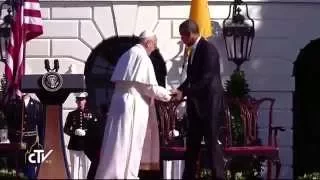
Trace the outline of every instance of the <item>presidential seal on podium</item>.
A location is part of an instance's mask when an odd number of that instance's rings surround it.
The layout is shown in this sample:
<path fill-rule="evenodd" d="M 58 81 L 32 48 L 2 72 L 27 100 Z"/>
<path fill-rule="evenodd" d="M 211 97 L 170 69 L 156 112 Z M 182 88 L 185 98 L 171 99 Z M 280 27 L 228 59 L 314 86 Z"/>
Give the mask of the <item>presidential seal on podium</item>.
<path fill-rule="evenodd" d="M 59 73 L 55 72 L 49 72 L 45 74 L 42 77 L 41 83 L 43 88 L 47 91 L 51 92 L 55 92 L 59 90 L 62 87 L 63 83 L 63 79 L 61 75 Z"/>

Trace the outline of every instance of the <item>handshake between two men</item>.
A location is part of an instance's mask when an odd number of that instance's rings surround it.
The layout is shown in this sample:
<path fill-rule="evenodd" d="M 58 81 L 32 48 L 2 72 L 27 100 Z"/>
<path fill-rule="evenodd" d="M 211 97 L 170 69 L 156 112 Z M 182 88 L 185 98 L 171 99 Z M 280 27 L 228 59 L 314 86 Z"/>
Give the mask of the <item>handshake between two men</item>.
<path fill-rule="evenodd" d="M 181 101 L 183 98 L 183 92 L 177 89 L 173 89 L 169 92 L 171 92 L 171 100 L 169 101 Z"/>

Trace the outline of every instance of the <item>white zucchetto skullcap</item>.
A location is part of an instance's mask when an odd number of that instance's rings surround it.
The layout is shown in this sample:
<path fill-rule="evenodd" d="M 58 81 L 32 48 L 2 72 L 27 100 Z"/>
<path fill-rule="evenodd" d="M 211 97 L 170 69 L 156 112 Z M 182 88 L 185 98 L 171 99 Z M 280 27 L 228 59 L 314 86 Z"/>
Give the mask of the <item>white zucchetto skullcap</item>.
<path fill-rule="evenodd" d="M 89 95 L 88 94 L 87 92 L 80 92 L 82 93 L 77 93 L 76 96 L 77 99 L 85 98 Z"/>
<path fill-rule="evenodd" d="M 150 38 L 156 36 L 154 32 L 146 30 L 145 30 L 141 32 L 139 36 L 140 39 Z"/>

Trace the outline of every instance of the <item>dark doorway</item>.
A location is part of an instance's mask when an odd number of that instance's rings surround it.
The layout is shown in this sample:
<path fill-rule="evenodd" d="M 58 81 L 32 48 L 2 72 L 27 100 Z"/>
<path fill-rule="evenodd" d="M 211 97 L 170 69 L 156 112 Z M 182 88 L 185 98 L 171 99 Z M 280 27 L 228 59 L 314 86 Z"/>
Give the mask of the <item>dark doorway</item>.
<path fill-rule="evenodd" d="M 85 69 L 84 73 L 86 78 L 86 85 L 88 94 L 89 106 L 93 108 L 101 108 L 102 106 L 107 109 L 109 105 L 113 91 L 114 86 L 110 79 L 112 75 L 114 69 L 119 57 L 126 51 L 134 45 L 138 43 L 139 39 L 135 36 L 114 36 L 105 40 L 104 40 L 99 44 L 96 47 L 89 56 L 85 65 Z"/>
<path fill-rule="evenodd" d="M 320 99 L 320 81 L 319 83 L 320 75 L 320 37 L 319 39 L 313 40 L 302 49 L 301 50 L 294 64 L 294 70 L 293 74 L 295 78 L 295 86 L 293 111 L 294 115 L 294 145 L 293 149 L 294 161 L 294 173 L 295 179 L 299 176 L 301 176 L 305 173 L 320 171 Z"/>

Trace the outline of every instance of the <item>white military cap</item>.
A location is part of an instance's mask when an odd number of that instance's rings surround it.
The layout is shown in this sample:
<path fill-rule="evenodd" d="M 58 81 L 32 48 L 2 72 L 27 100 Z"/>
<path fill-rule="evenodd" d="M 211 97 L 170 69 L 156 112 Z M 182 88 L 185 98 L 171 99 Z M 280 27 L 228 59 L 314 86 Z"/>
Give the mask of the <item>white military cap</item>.
<path fill-rule="evenodd" d="M 80 92 L 82 93 L 77 93 L 76 95 L 76 99 L 79 100 L 81 100 L 87 98 L 88 94 L 87 92 Z"/>

